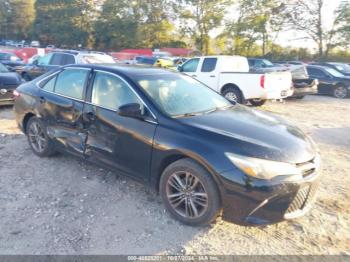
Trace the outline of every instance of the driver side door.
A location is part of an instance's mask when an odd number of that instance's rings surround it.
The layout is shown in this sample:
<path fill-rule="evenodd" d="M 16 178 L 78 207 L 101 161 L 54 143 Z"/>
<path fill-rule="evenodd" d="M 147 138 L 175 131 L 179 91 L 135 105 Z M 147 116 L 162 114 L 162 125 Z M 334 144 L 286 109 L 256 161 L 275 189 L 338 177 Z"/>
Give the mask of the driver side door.
<path fill-rule="evenodd" d="M 95 71 L 94 79 L 89 88 L 87 102 L 84 108 L 83 117 L 88 136 L 87 138 L 85 154 L 90 161 L 99 163 L 121 171 L 135 178 L 145 181 L 149 178 L 150 167 L 153 144 L 153 139 L 157 126 L 157 122 L 140 98 L 127 81 L 125 81 L 122 77 L 112 73 L 101 71 Z M 129 117 L 119 116 L 118 111 L 119 107 L 130 103 L 136 103 L 140 104 L 143 111 L 144 119 L 138 119 Z"/>

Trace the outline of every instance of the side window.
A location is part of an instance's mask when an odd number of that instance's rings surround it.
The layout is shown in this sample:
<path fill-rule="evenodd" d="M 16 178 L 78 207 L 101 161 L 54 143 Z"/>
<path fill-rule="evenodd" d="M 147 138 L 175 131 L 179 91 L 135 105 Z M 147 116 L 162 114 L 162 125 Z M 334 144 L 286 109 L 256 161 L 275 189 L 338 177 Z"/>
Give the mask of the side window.
<path fill-rule="evenodd" d="M 57 76 L 54 77 L 50 79 L 50 80 L 46 82 L 42 88 L 44 90 L 52 92 L 54 91 L 55 84 Z"/>
<path fill-rule="evenodd" d="M 217 58 L 205 58 L 203 62 L 202 69 L 201 67 L 201 72 L 211 72 L 215 70 L 217 62 Z"/>
<path fill-rule="evenodd" d="M 185 72 L 196 72 L 197 70 L 197 69 L 199 62 L 199 58 L 194 58 L 196 59 L 192 59 L 185 63 L 182 67 L 182 71 Z"/>
<path fill-rule="evenodd" d="M 324 72 L 318 69 L 312 68 L 308 68 L 307 70 L 309 75 L 319 77 L 324 77 L 327 75 Z"/>
<path fill-rule="evenodd" d="M 252 59 L 248 59 L 249 66 L 252 67 L 255 65 L 255 60 Z"/>
<path fill-rule="evenodd" d="M 61 64 L 62 65 L 76 64 L 75 63 L 75 59 L 73 55 L 65 54 L 61 55 L 63 56 L 63 60 Z"/>
<path fill-rule="evenodd" d="M 66 69 L 58 75 L 54 91 L 58 94 L 77 99 L 83 99 L 83 95 L 84 87 L 87 77 L 90 71 L 89 70 L 77 69 Z"/>
<path fill-rule="evenodd" d="M 52 56 L 51 52 L 50 54 L 48 54 L 44 56 L 38 58 L 38 65 L 48 65 Z"/>
<path fill-rule="evenodd" d="M 53 54 L 53 56 L 51 60 L 50 65 L 62 65 L 62 61 L 63 55 L 61 54 Z"/>
<path fill-rule="evenodd" d="M 138 98 L 128 85 L 124 81 L 118 77 L 113 75 L 101 72 L 97 72 L 94 81 L 92 92 L 92 103 L 99 106 L 105 107 L 109 109 L 118 110 L 120 106 L 131 103 L 137 103 L 142 104 Z"/>

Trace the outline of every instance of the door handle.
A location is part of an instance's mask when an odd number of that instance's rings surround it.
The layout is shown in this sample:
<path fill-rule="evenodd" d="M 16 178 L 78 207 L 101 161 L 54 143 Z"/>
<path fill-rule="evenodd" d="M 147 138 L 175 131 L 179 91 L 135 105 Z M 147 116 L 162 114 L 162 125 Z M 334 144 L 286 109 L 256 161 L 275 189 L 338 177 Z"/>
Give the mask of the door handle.
<path fill-rule="evenodd" d="M 39 99 L 39 102 L 42 104 L 46 102 L 46 100 L 42 95 Z"/>

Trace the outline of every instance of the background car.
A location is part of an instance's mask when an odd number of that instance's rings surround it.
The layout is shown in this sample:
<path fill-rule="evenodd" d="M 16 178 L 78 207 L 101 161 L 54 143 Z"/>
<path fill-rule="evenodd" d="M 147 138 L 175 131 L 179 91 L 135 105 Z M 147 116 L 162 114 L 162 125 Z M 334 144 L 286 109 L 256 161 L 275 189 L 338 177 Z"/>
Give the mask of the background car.
<path fill-rule="evenodd" d="M 18 69 L 17 71 L 25 80 L 29 81 L 51 70 L 53 70 L 61 66 L 71 64 L 102 64 L 115 63 L 113 57 L 101 52 L 79 51 L 58 51 L 52 52 L 40 57 L 33 61 L 33 63 Z"/>
<path fill-rule="evenodd" d="M 6 105 L 13 104 L 14 99 L 13 94 L 14 91 L 23 81 L 19 75 L 15 72 L 10 72 L 4 65 L 0 63 L 0 105 Z"/>
<path fill-rule="evenodd" d="M 332 68 L 322 66 L 314 65 L 308 65 L 307 68 L 308 73 L 311 78 L 318 79 L 319 82 L 318 87 L 318 94 L 322 94 L 331 95 L 337 98 L 347 98 L 350 94 L 350 78 L 342 74 L 336 70 Z"/>
<path fill-rule="evenodd" d="M 328 62 L 316 62 L 318 63 L 313 63 L 310 65 L 318 65 L 327 67 L 332 68 L 346 76 L 350 76 L 350 65 L 346 64 L 346 63 Z"/>
<path fill-rule="evenodd" d="M 3 51 L 1 52 L 0 53 L 0 63 L 1 63 L 10 69 L 14 68 L 17 66 L 22 66 L 25 64 L 23 60 L 13 53 L 9 52 L 5 52 Z"/>

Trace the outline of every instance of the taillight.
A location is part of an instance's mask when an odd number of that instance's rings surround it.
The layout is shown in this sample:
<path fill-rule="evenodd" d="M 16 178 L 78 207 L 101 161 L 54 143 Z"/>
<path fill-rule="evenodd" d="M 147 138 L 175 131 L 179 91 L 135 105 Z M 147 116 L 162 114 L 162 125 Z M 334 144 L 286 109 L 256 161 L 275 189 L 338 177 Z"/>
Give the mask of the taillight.
<path fill-rule="evenodd" d="M 265 88 L 265 75 L 262 75 L 260 78 L 260 86 L 261 88 Z"/>
<path fill-rule="evenodd" d="M 13 96 L 15 99 L 19 97 L 20 97 L 20 93 L 16 90 L 13 91 Z"/>

